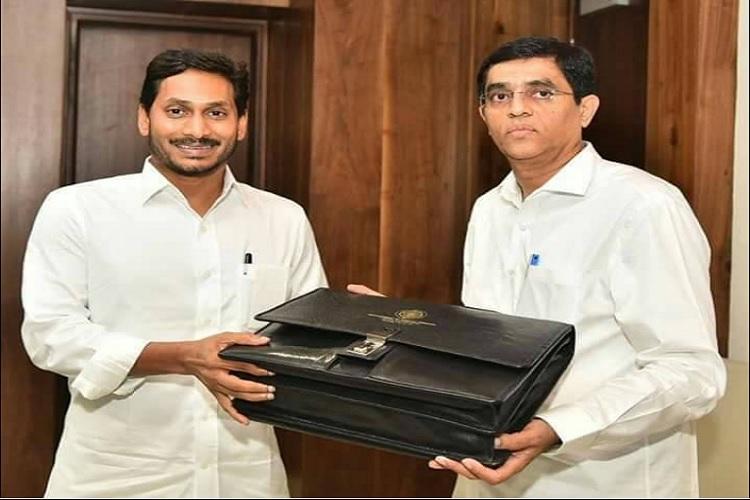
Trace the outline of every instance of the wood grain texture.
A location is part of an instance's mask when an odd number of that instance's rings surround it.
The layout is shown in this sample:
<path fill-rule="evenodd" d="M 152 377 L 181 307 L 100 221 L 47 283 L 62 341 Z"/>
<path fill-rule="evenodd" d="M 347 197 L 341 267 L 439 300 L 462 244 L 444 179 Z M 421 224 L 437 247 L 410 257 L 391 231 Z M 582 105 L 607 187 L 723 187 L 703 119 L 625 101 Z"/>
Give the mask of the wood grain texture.
<path fill-rule="evenodd" d="M 331 286 L 340 289 L 350 282 L 356 281 L 378 286 L 380 206 L 383 94 L 381 75 L 383 68 L 383 2 L 319 0 L 315 2 L 315 39 L 312 140 L 310 191 L 310 214 Z"/>
<path fill-rule="evenodd" d="M 455 208 L 457 192 L 463 192 L 456 180 L 459 171 L 465 169 L 467 144 L 465 109 L 472 107 L 471 87 L 466 76 L 469 71 L 467 34 L 469 30 L 470 13 L 465 4 L 444 0 L 388 0 L 385 15 L 387 69 L 384 74 L 385 92 L 384 97 L 382 179 L 380 196 L 381 210 L 380 245 L 380 286 L 385 293 L 403 297 L 415 297 L 438 302 L 456 303 L 459 298 L 463 220 L 457 220 Z"/>
<path fill-rule="evenodd" d="M 313 106 L 309 212 L 330 284 L 334 288 L 342 289 L 348 282 L 362 282 L 377 287 L 379 259 L 378 250 L 378 235 L 380 223 L 379 190 L 381 182 L 381 168 L 383 93 L 380 77 L 383 67 L 383 2 L 319 0 L 315 2 L 315 31 L 313 77 Z M 299 434 L 301 442 L 300 490 L 291 492 L 297 496 L 369 496 L 377 491 L 375 451 L 366 448 Z"/>
<path fill-rule="evenodd" d="M 691 204 L 708 238 L 712 250 L 711 277 L 717 322 L 717 334 L 720 352 L 726 356 L 727 347 L 731 250 L 730 246 L 735 93 L 736 79 L 736 35 L 738 6 L 736 0 L 713 0 L 702 2 L 684 2 L 677 0 L 661 0 L 650 3 L 648 87 L 646 144 L 646 169 L 678 186 Z"/>
<path fill-rule="evenodd" d="M 42 495 L 53 459 L 60 417 L 56 399 L 56 377 L 34 368 L 21 344 L 20 327 L 22 316 L 20 297 L 21 266 L 27 238 L 37 210 L 46 194 L 59 185 L 63 112 L 65 3 L 61 0 L 42 0 L 31 2 L 2 0 L 2 235 L 2 416 L 2 470 L 0 490 L 3 497 L 33 497 Z"/>
<path fill-rule="evenodd" d="M 648 27 L 648 1 L 642 1 L 633 5 L 608 8 L 582 16 L 575 16 L 575 41 L 590 51 L 595 61 L 598 87 L 596 93 L 600 97 L 601 104 L 591 125 L 584 130 L 584 139 L 591 141 L 603 158 L 643 168 L 645 160 L 645 142 Z"/>
<path fill-rule="evenodd" d="M 500 43 L 523 34 L 567 34 L 567 0 L 535 0 L 529 3 L 506 0 L 381 0 L 317 0 L 316 4 L 310 214 L 332 287 L 343 288 L 348 282 L 362 282 L 395 296 L 420 298 L 441 302 L 458 302 L 462 264 L 462 247 L 469 209 L 477 195 L 499 182 L 503 164 L 478 115 L 474 87 L 475 72 L 482 58 Z M 291 475 L 302 487 L 292 494 L 309 496 L 406 497 L 450 495 L 455 475 L 429 470 L 423 460 L 302 435 L 301 466 Z"/>
<path fill-rule="evenodd" d="M 311 157 L 312 81 L 314 38 L 314 12 L 312 3 L 297 2 L 298 7 L 287 11 L 285 16 L 269 20 L 268 31 L 268 56 L 266 128 L 266 170 L 262 185 L 268 190 L 294 200 L 307 208 L 309 198 L 309 173 Z"/>

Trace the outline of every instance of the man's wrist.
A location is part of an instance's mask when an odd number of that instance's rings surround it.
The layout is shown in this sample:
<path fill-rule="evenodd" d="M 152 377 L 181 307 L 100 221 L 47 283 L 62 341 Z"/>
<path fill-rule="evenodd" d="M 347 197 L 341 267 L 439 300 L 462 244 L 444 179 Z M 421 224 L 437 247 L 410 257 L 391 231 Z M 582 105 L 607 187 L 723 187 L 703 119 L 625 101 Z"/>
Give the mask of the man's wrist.
<path fill-rule="evenodd" d="M 131 376 L 140 376 L 170 374 L 193 374 L 194 359 L 196 359 L 192 346 L 194 343 L 190 341 L 182 341 L 180 342 L 149 342 L 144 348 L 129 374 Z"/>

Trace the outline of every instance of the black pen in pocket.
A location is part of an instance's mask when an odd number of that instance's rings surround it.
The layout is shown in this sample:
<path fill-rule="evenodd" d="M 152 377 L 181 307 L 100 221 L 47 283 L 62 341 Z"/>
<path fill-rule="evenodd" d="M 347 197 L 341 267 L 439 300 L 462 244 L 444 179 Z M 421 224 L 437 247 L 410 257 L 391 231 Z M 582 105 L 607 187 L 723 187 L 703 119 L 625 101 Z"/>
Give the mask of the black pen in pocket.
<path fill-rule="evenodd" d="M 250 272 L 251 266 L 253 262 L 253 260 L 252 253 L 247 252 L 249 253 L 245 253 L 243 265 L 243 275 L 247 276 Z"/>

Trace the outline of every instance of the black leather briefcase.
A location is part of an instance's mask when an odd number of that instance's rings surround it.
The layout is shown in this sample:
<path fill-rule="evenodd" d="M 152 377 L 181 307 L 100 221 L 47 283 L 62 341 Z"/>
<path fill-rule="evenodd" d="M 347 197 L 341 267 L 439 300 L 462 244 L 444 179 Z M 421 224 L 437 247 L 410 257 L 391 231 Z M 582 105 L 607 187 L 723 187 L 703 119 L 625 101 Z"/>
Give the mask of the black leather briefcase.
<path fill-rule="evenodd" d="M 472 457 L 491 467 L 503 463 L 508 453 L 494 449 L 494 438 L 497 433 L 520 430 L 535 413 L 569 363 L 574 351 L 574 330 L 572 325 L 503 315 L 495 312 L 464 307 L 352 294 L 321 288 L 256 316 L 257 320 L 273 322 L 260 331 L 272 340 L 263 347 L 231 346 L 220 354 L 222 358 L 254 363 L 276 373 L 272 378 L 243 377 L 275 385 L 276 399 L 258 404 L 234 399 L 235 408 L 249 418 L 283 427 L 428 458 L 441 455 L 456 459 Z"/>

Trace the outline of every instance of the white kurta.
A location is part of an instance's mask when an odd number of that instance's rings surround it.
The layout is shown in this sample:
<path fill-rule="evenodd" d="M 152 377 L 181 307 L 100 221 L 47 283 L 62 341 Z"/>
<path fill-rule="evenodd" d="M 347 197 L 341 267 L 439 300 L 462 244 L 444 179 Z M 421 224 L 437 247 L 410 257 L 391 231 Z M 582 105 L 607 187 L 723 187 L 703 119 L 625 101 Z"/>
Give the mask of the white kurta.
<path fill-rule="evenodd" d="M 716 348 L 714 312 L 709 283 L 709 246 L 696 218 L 678 188 L 637 168 L 603 160 L 590 144 L 539 190 L 523 200 L 513 174 L 477 200 L 470 219 L 465 248 L 463 301 L 466 305 L 497 310 L 503 313 L 568 322 L 576 327 L 576 346 L 574 360 L 538 413 L 559 435 L 563 443 L 556 451 L 540 456 L 518 475 L 498 487 L 459 478 L 455 496 L 562 497 L 661 497 L 698 495 L 696 441 L 692 421 L 709 412 L 724 392 L 726 370 Z"/>
<path fill-rule="evenodd" d="M 192 210 L 183 195 L 147 161 L 141 174 L 127 175 L 64 187 L 49 194 L 37 216 L 26 253 L 22 294 L 25 311 L 22 340 L 35 365 L 68 377 L 71 401 L 46 495 L 73 497 L 263 497 L 288 495 L 285 474 L 271 426 L 255 423 L 245 427 L 231 419 L 218 405 L 212 394 L 193 376 L 166 375 L 135 378 L 126 376 L 148 341 L 174 341 L 198 339 L 221 332 L 254 329 L 261 325 L 248 319 L 258 311 L 327 284 L 312 232 L 302 208 L 286 199 L 237 182 L 227 167 L 222 195 L 203 218 Z M 244 254 L 251 253 L 256 272 L 243 276 Z"/>

